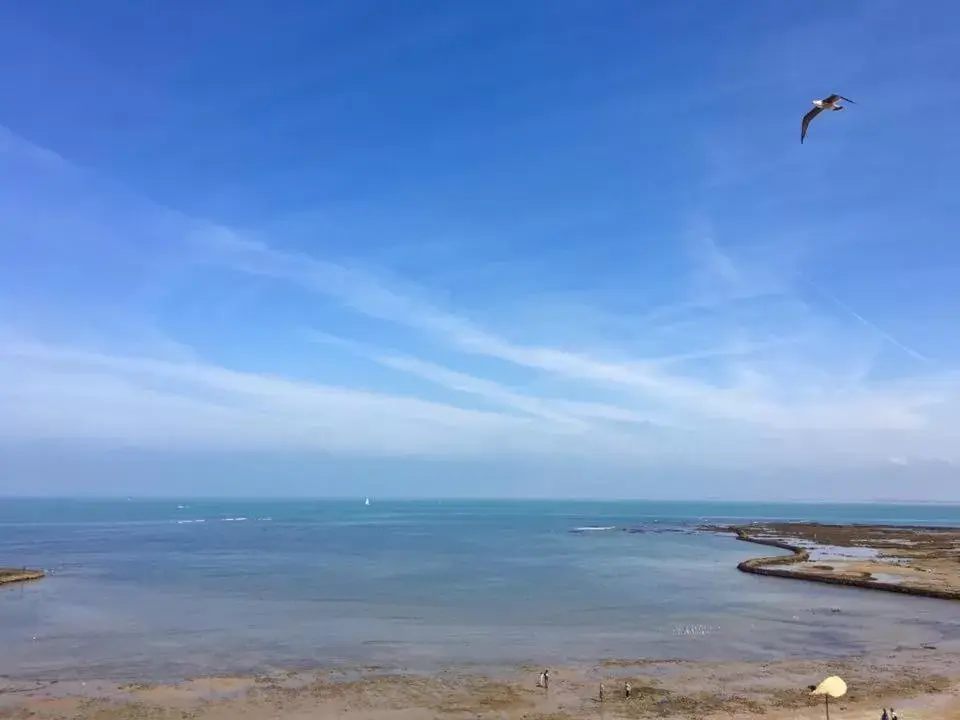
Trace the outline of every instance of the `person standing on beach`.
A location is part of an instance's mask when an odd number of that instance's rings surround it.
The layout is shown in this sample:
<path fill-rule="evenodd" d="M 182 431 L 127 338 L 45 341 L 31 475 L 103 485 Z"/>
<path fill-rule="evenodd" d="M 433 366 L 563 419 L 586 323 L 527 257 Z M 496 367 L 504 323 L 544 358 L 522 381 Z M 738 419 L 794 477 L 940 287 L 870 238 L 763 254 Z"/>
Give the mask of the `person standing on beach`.
<path fill-rule="evenodd" d="M 899 720 L 896 711 L 892 708 L 890 708 L 890 720 Z"/>
<path fill-rule="evenodd" d="M 627 680 L 624 684 L 624 697 L 628 699 L 631 697 L 632 689 L 631 683 Z"/>
<path fill-rule="evenodd" d="M 545 675 L 544 671 L 540 671 L 542 672 L 538 674 L 537 685 L 537 687 L 544 687 L 545 683 Z"/>
<path fill-rule="evenodd" d="M 599 686 L 599 702 L 604 702 L 605 695 L 605 691 L 604 684 L 601 682 Z"/>
<path fill-rule="evenodd" d="M 549 680 L 549 671 L 550 670 L 546 669 L 543 672 L 543 686 L 545 690 L 548 690 Z"/>
<path fill-rule="evenodd" d="M 882 708 L 881 720 L 890 720 L 888 713 L 886 708 Z"/>

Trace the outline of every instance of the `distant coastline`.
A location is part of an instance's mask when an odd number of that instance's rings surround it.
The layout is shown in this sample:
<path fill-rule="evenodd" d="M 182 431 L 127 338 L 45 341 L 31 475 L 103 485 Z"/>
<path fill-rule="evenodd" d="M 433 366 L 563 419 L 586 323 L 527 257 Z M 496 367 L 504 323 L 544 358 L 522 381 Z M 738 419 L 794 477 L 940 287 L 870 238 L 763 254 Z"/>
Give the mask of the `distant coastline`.
<path fill-rule="evenodd" d="M 791 554 L 747 559 L 736 565 L 739 571 L 752 574 L 808 581 L 948 600 L 960 600 L 960 529 L 928 526 L 840 525 L 795 522 L 791 523 L 759 523 L 743 526 L 703 526 L 702 530 L 735 534 L 738 540 L 780 549 Z"/>
<path fill-rule="evenodd" d="M 0 585 L 32 581 L 41 579 L 45 577 L 46 573 L 41 570 L 22 567 L 23 568 L 0 568 Z"/>

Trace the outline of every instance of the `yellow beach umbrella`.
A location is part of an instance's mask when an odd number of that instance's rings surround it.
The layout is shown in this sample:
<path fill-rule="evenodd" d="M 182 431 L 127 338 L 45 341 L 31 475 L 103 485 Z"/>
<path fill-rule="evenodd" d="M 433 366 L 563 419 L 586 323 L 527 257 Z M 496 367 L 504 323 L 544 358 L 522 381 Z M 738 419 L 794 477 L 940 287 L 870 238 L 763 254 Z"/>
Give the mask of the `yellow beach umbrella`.
<path fill-rule="evenodd" d="M 823 695 L 825 699 L 826 718 L 829 720 L 829 698 L 839 698 L 846 694 L 847 690 L 847 686 L 844 680 L 838 676 L 830 676 L 825 679 L 818 685 L 809 687 L 812 695 Z"/>

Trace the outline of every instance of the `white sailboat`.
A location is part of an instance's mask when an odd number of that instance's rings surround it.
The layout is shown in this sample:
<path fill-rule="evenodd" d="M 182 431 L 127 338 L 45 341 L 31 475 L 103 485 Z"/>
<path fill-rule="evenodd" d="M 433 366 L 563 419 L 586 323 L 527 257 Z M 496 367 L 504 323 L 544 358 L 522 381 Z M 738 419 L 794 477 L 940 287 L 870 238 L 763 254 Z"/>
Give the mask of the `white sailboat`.
<path fill-rule="evenodd" d="M 368 496 L 365 500 L 364 504 L 367 506 L 371 505 L 370 504 L 370 500 Z"/>

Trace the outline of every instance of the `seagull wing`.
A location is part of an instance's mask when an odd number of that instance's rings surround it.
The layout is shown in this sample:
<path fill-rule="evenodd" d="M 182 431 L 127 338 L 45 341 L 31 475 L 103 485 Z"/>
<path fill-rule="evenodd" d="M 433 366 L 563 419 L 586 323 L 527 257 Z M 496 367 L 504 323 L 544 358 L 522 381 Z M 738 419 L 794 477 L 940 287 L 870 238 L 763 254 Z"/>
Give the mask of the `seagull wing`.
<path fill-rule="evenodd" d="M 825 98 L 823 102 L 829 103 L 833 103 L 839 100 L 843 100 L 850 103 L 857 104 L 848 98 L 842 96 L 834 93 Z"/>
<path fill-rule="evenodd" d="M 803 143 L 807 133 L 808 127 L 813 118 L 817 116 L 822 110 L 822 108 L 814 107 L 806 114 L 804 116 L 802 120 L 801 143 Z"/>

